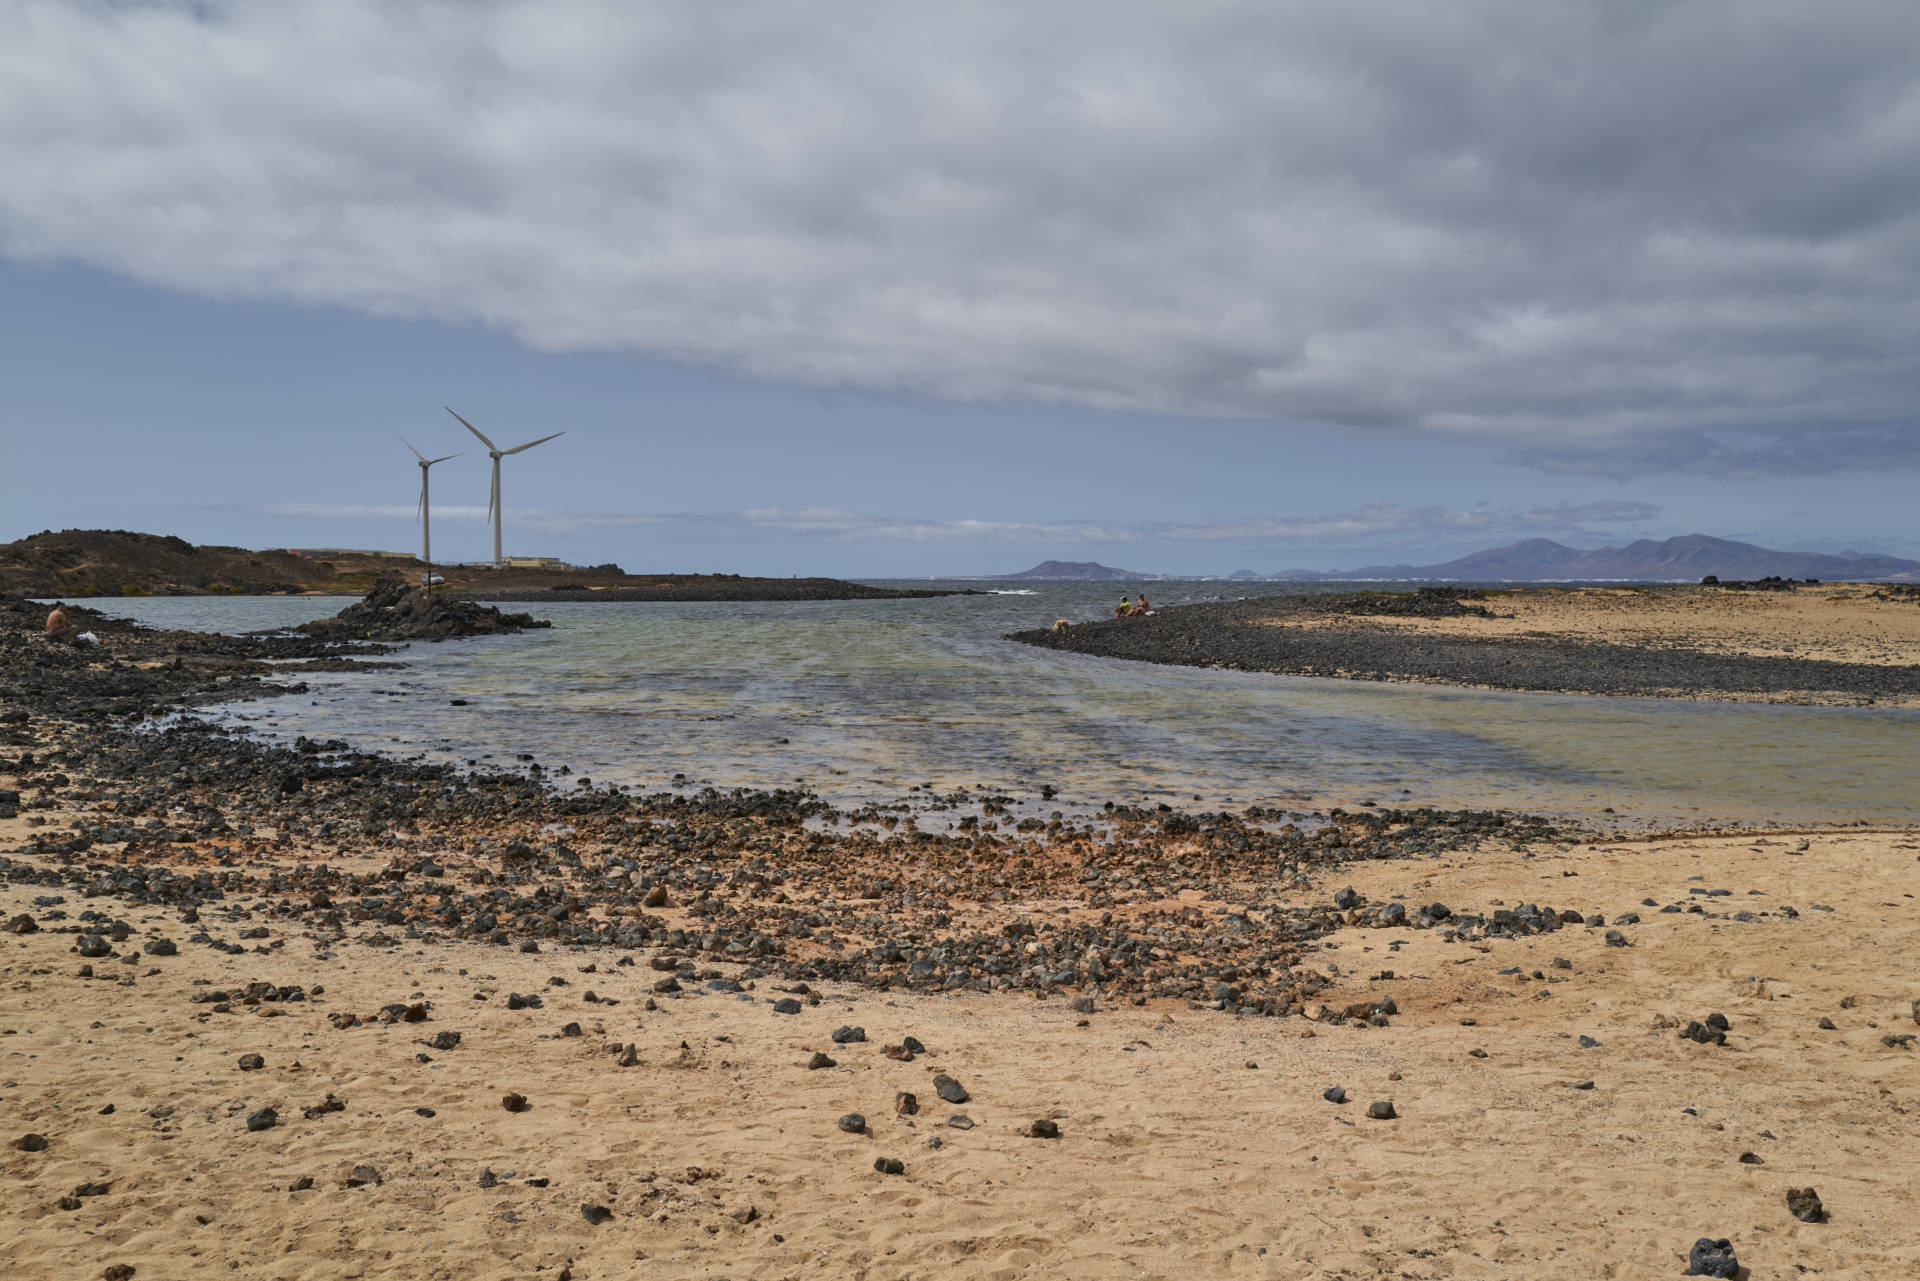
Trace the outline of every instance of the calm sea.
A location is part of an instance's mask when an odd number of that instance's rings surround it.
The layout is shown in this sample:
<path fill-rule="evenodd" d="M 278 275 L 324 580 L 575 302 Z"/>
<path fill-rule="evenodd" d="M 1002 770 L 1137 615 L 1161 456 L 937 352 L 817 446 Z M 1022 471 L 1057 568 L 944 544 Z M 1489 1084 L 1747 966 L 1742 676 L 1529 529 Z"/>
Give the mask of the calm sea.
<path fill-rule="evenodd" d="M 403 671 L 307 677 L 308 693 L 230 707 L 216 714 L 274 740 L 328 736 L 397 755 L 511 766 L 526 752 L 550 770 L 651 789 L 686 782 L 729 787 L 807 786 L 838 804 L 896 800 L 917 784 L 1034 796 L 1044 783 L 1060 791 L 1042 810 L 1150 800 L 1191 808 L 1377 803 L 1504 807 L 1663 824 L 1700 821 L 1920 822 L 1920 711 L 1808 708 L 1503 693 L 1162 667 L 1042 651 L 1002 640 L 1012 630 L 1108 615 L 1127 584 L 974 583 L 989 595 L 867 602 L 517 605 L 554 621 L 549 631 L 414 646 L 397 655 Z M 336 598 L 199 598 L 112 601 L 112 610 L 153 625 L 233 632 L 285 626 L 338 610 Z M 1148 583 L 1155 605 L 1305 589 L 1291 584 Z"/>

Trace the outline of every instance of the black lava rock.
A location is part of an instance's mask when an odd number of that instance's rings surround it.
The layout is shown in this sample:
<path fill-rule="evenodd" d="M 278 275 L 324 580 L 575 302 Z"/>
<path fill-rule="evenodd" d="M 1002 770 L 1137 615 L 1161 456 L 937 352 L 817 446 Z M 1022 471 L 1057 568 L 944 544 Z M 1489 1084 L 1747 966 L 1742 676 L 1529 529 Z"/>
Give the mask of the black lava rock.
<path fill-rule="evenodd" d="M 1689 1266 L 1685 1275 L 1729 1279 L 1738 1277 L 1739 1268 L 1730 1239 L 1699 1238 L 1689 1253 Z"/>
<path fill-rule="evenodd" d="M 1789 1210 L 1797 1219 L 1810 1223 L 1819 1223 L 1827 1221 L 1828 1216 L 1815 1189 L 1810 1187 L 1789 1189 L 1786 1195 L 1786 1203 Z"/>
<path fill-rule="evenodd" d="M 961 1104 L 970 1101 L 970 1094 L 962 1085 L 953 1078 L 944 1074 L 934 1076 L 933 1083 L 934 1089 L 940 1098 L 950 1103 Z"/>

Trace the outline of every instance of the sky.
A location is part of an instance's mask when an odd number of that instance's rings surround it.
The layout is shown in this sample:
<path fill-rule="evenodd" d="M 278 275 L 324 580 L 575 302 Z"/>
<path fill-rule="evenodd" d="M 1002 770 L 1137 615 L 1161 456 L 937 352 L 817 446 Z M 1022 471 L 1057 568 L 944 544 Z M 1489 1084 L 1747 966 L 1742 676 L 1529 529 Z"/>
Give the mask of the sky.
<path fill-rule="evenodd" d="M 503 463 L 506 551 L 652 570 L 878 577 L 1001 573 L 1060 558 L 1170 574 L 1432 562 L 1533 536 L 1589 547 L 1699 532 L 1787 548 L 1920 554 L 1920 8 L 1909 0 L 1299 3 L 572 3 L 281 0 L 272 4 L 0 0 L 0 539 L 56 528 L 133 528 L 243 546 L 418 548 L 418 469 L 400 436 L 447 462 L 432 471 L 435 556 L 486 557 L 487 458 L 447 405 L 505 446 L 567 433 Z"/>

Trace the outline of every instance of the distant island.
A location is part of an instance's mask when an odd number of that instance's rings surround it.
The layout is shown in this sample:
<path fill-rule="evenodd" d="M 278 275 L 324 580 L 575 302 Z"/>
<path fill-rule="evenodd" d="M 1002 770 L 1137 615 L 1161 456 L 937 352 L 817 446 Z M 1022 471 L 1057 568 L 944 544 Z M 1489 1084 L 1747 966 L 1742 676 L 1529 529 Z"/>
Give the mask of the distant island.
<path fill-rule="evenodd" d="M 1373 565 L 1343 570 L 1288 569 L 1266 574 L 1243 568 L 1226 575 L 1141 573 L 1088 562 L 1045 561 L 1030 570 L 1005 576 L 1009 580 L 1096 581 L 1192 580 L 1222 578 L 1232 581 L 1642 582 L 1696 582 L 1709 575 L 1735 581 L 1771 577 L 1836 581 L 1920 582 L 1920 561 L 1848 551 L 1837 554 L 1779 551 L 1698 533 L 1660 540 L 1640 540 L 1624 546 L 1582 551 L 1542 537 L 1477 552 L 1442 563 Z"/>
<path fill-rule="evenodd" d="M 1157 579 L 1164 576 L 1137 572 L 1107 566 L 1094 562 L 1071 562 L 1047 560 L 1027 571 L 1006 575 L 1004 580 L 1097 581 L 1129 581 Z"/>
<path fill-rule="evenodd" d="M 71 599 L 157 595 L 365 595 L 383 576 L 418 585 L 428 566 L 407 554 L 336 549 L 258 551 L 219 545 L 196 546 L 179 537 L 114 530 L 47 531 L 0 546 L 0 594 Z M 613 563 L 583 568 L 542 560 L 506 566 L 434 565 L 433 572 L 445 579 L 438 591 L 472 599 L 524 601 L 694 601 L 875 599 L 960 595 L 958 588 L 910 590 L 877 587 L 830 578 L 756 578 L 730 574 L 629 574 Z"/>

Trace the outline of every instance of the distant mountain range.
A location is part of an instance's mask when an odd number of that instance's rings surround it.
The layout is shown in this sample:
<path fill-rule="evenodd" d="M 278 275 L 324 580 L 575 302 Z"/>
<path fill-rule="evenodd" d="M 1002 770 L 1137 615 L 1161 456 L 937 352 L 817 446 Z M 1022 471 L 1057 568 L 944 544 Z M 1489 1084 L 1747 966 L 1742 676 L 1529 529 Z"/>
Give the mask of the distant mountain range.
<path fill-rule="evenodd" d="M 1756 579 L 1772 576 L 1840 581 L 1920 581 L 1920 561 L 1851 552 L 1836 554 L 1779 551 L 1693 533 L 1660 541 L 1640 540 L 1623 546 L 1584 551 L 1546 539 L 1532 539 L 1431 565 L 1371 565 L 1348 570 L 1291 569 L 1265 575 L 1243 568 L 1226 577 L 1235 580 L 1300 581 L 1333 580 L 1436 580 L 1478 582 L 1549 581 L 1694 582 L 1710 574 L 1725 579 Z M 1060 580 L 1151 580 L 1186 576 L 1144 574 L 1087 562 L 1048 561 L 1012 578 Z"/>

